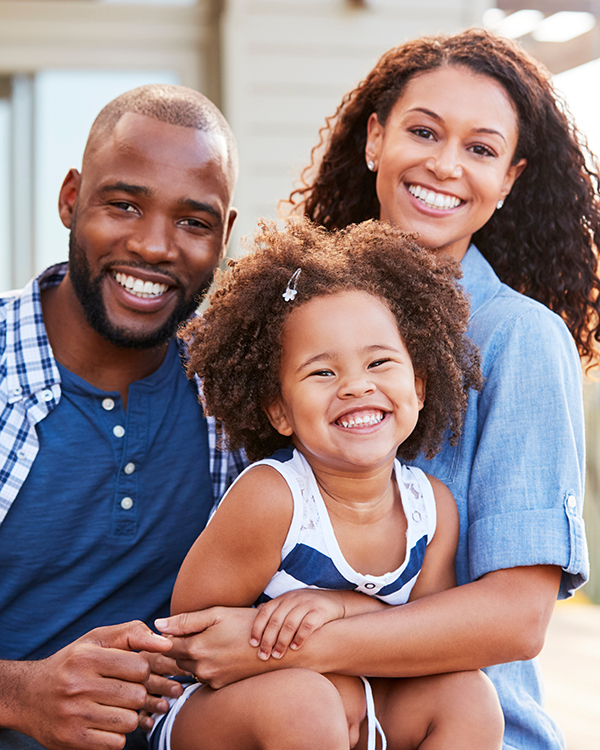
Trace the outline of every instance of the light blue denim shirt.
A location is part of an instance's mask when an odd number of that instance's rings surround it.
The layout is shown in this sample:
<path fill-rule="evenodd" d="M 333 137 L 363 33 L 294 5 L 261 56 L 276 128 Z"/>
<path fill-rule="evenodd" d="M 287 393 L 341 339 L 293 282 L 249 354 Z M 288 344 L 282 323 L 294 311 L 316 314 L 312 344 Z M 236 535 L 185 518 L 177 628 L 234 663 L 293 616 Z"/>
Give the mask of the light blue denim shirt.
<path fill-rule="evenodd" d="M 581 365 L 574 342 L 564 322 L 549 309 L 503 285 L 481 253 L 472 244 L 463 260 L 463 287 L 472 300 L 468 333 L 481 352 L 484 385 L 480 393 L 471 393 L 459 444 L 452 448 L 447 442 L 441 452 L 429 462 L 421 457 L 413 463 L 446 483 L 456 499 L 460 517 L 460 535 L 456 561 L 458 585 L 469 583 L 494 570 L 541 564 L 559 565 L 563 570 L 559 598 L 567 597 L 588 579 L 589 567 L 583 521 L 581 517 L 585 460 Z M 565 746 L 562 734 L 542 709 L 542 690 L 537 660 L 498 665 L 485 670 L 496 686 L 506 718 L 504 750 L 556 750 Z"/>

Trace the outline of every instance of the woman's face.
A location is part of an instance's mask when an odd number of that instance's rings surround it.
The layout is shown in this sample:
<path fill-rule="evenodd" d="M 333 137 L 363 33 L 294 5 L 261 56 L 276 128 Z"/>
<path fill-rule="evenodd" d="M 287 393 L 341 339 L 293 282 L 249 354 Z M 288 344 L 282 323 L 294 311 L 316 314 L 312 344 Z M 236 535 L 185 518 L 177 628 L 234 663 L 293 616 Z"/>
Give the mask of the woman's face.
<path fill-rule="evenodd" d="M 401 96 L 392 109 L 383 127 L 374 113 L 369 120 L 366 159 L 373 162 L 377 174 L 376 189 L 381 208 L 380 218 L 406 231 L 419 232 L 418 242 L 425 247 L 440 250 L 460 260 L 467 251 L 472 235 L 486 223 L 495 211 L 498 201 L 504 199 L 526 164 L 524 159 L 512 164 L 518 138 L 518 120 L 512 101 L 500 83 L 490 77 L 472 72 L 466 67 L 453 66 L 441 68 L 417 75 L 409 81 Z"/>

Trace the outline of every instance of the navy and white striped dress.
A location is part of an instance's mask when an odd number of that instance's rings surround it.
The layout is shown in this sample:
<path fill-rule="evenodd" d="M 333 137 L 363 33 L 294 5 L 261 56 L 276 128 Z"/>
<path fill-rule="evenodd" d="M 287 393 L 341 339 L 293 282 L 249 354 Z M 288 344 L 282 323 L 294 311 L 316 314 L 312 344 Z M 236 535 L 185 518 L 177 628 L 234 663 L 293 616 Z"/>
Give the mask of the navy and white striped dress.
<path fill-rule="evenodd" d="M 271 457 L 252 465 L 269 465 L 277 470 L 286 481 L 292 493 L 294 505 L 292 522 L 281 552 L 281 564 L 258 601 L 262 603 L 294 589 L 307 588 L 355 590 L 376 597 L 391 605 L 403 604 L 407 602 L 422 566 L 426 548 L 433 537 L 436 525 L 436 507 L 431 483 L 419 468 L 403 465 L 396 459 L 394 469 L 407 522 L 405 559 L 398 569 L 381 575 L 361 574 L 353 569 L 345 559 L 337 542 L 328 512 L 312 470 L 305 458 L 296 449 L 284 449 L 277 452 Z"/>

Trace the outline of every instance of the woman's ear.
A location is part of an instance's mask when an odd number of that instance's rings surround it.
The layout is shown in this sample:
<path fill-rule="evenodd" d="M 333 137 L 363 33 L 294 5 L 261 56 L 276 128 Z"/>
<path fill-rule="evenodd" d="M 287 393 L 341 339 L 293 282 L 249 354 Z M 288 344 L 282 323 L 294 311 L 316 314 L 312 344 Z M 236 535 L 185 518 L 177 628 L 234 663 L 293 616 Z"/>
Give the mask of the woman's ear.
<path fill-rule="evenodd" d="M 263 408 L 272 426 L 278 433 L 284 436 L 291 436 L 293 433 L 293 428 L 287 418 L 281 398 L 279 398 L 270 406 Z"/>
<path fill-rule="evenodd" d="M 383 134 L 383 128 L 379 122 L 376 113 L 372 113 L 369 118 L 367 128 L 367 139 L 365 149 L 365 157 L 367 164 L 373 164 L 369 167 L 370 171 L 376 172 L 378 168 Z"/>
<path fill-rule="evenodd" d="M 423 408 L 425 400 L 426 384 L 426 379 L 422 377 L 415 376 L 415 390 L 419 406 L 419 411 Z"/>

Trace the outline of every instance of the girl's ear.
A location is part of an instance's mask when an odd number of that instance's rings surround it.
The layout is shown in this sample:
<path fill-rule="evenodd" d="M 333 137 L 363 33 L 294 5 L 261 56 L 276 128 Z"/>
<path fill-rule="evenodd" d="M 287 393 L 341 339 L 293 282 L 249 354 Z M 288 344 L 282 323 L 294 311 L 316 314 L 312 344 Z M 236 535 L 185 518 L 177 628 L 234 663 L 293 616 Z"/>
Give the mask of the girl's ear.
<path fill-rule="evenodd" d="M 426 384 L 425 378 L 421 377 L 415 376 L 415 390 L 419 406 L 419 411 L 423 408 L 425 400 Z"/>
<path fill-rule="evenodd" d="M 284 436 L 291 436 L 293 433 L 293 429 L 289 422 L 285 413 L 285 410 L 280 397 L 274 403 L 264 409 L 269 421 L 275 430 L 280 434 Z"/>

